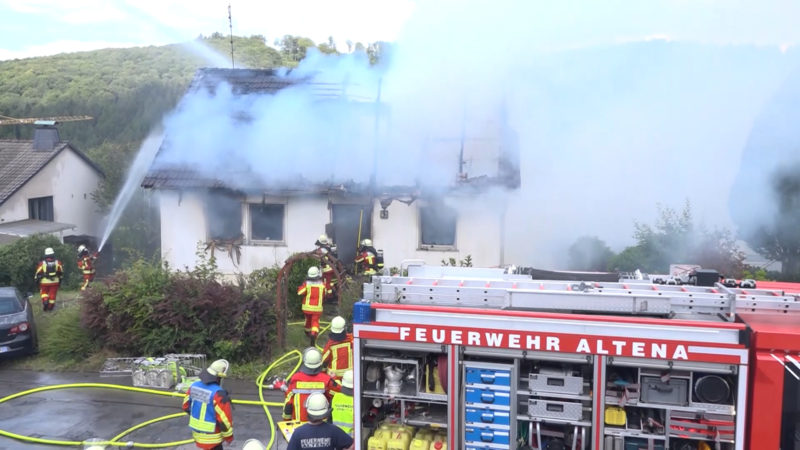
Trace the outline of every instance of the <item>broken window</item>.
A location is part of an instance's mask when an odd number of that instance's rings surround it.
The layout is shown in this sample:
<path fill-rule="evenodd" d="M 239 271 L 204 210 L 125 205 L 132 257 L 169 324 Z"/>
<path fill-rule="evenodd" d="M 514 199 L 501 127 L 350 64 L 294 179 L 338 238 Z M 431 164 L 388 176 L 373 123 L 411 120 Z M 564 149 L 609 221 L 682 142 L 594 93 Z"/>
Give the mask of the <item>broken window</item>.
<path fill-rule="evenodd" d="M 420 206 L 420 243 L 422 247 L 446 247 L 449 249 L 455 247 L 456 227 L 457 214 L 455 210 L 447 206 L 441 202 L 436 202 Z"/>
<path fill-rule="evenodd" d="M 49 197 L 32 198 L 28 200 L 29 210 L 29 218 L 45 221 L 54 221 L 53 196 L 47 196 Z"/>
<path fill-rule="evenodd" d="M 285 204 L 258 203 L 260 204 L 249 204 L 250 230 L 250 239 L 257 241 L 284 241 L 284 218 Z"/>
<path fill-rule="evenodd" d="M 208 234 L 210 240 L 234 240 L 242 237 L 242 208 L 240 199 L 230 194 L 219 191 L 212 191 L 208 193 L 206 200 L 206 211 L 208 223 Z"/>

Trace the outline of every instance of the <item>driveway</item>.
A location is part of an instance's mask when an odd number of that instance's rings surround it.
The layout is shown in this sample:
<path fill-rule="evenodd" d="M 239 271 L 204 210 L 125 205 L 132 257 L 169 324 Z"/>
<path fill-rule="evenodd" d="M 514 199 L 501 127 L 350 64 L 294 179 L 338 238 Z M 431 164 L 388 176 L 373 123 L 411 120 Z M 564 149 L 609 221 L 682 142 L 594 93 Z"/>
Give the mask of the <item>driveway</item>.
<path fill-rule="evenodd" d="M 9 432 L 40 438 L 79 441 L 94 438 L 110 439 L 126 429 L 145 421 L 180 411 L 181 398 L 106 389 L 80 388 L 48 391 L 29 395 L 0 404 L 0 428 Z M 76 383 L 104 383 L 131 386 L 130 377 L 101 377 L 95 373 L 50 373 L 3 369 L 0 372 L 0 397 L 41 386 Z M 247 439 L 256 438 L 266 443 L 269 438 L 267 418 L 261 406 L 235 405 L 234 410 L 234 443 L 225 448 L 240 449 Z M 185 416 L 149 425 L 132 433 L 122 440 L 146 443 L 169 442 L 188 439 L 190 435 Z M 234 399 L 259 400 L 255 383 L 236 380 L 224 380 L 223 385 Z M 0 436 L 0 449 L 51 449 L 72 447 L 31 444 Z M 272 391 L 265 391 L 265 401 L 282 401 L 282 394 Z M 285 449 L 286 444 L 278 434 L 274 448 Z M 270 408 L 274 420 L 280 420 L 280 408 Z M 187 450 L 197 448 L 193 445 L 178 447 Z"/>

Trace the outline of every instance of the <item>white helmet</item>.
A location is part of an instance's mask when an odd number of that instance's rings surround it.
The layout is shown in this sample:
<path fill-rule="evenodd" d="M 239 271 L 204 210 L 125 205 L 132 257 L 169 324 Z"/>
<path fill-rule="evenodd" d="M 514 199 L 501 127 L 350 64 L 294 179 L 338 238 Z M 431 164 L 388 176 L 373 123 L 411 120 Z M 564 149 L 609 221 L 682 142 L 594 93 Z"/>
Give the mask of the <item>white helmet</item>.
<path fill-rule="evenodd" d="M 307 398 L 305 406 L 309 419 L 314 420 L 320 420 L 325 418 L 329 411 L 329 404 L 327 399 L 324 394 L 318 392 L 314 392 Z"/>
<path fill-rule="evenodd" d="M 328 236 L 325 234 L 323 234 L 319 236 L 318 241 L 322 244 L 326 245 L 330 244 L 330 240 Z"/>
<path fill-rule="evenodd" d="M 85 245 L 81 244 L 81 246 L 80 244 L 77 250 L 79 254 L 83 252 L 88 250 L 87 249 Z"/>
<path fill-rule="evenodd" d="M 363 246 L 370 247 L 372 246 L 372 242 L 371 239 L 364 239 L 361 241 L 361 245 Z"/>
<path fill-rule="evenodd" d="M 265 450 L 265 448 L 264 444 L 260 441 L 256 439 L 250 439 L 245 442 L 243 448 L 242 446 L 242 450 Z"/>
<path fill-rule="evenodd" d="M 308 269 L 307 274 L 307 278 L 312 279 L 319 278 L 320 276 L 320 271 L 319 267 L 315 266 L 313 266 Z"/>
<path fill-rule="evenodd" d="M 44 250 L 44 255 L 47 256 L 51 256 L 55 254 L 54 250 L 50 247 L 49 247 Z"/>
<path fill-rule="evenodd" d="M 353 372 L 352 370 L 347 370 L 343 375 L 341 380 L 342 386 L 348 388 L 352 389 L 354 385 Z"/>
<path fill-rule="evenodd" d="M 303 350 L 302 361 L 303 365 L 310 369 L 314 369 L 319 368 L 322 364 L 322 355 L 320 351 L 315 347 L 310 347 Z"/>
<path fill-rule="evenodd" d="M 330 327 L 330 331 L 333 333 L 341 333 L 345 330 L 346 322 L 344 318 L 340 316 L 337 316 L 332 319 Z"/>
<path fill-rule="evenodd" d="M 213 376 L 223 378 L 227 376 L 227 372 L 229 368 L 229 364 L 227 360 L 221 359 L 213 362 L 207 369 L 208 373 Z"/>

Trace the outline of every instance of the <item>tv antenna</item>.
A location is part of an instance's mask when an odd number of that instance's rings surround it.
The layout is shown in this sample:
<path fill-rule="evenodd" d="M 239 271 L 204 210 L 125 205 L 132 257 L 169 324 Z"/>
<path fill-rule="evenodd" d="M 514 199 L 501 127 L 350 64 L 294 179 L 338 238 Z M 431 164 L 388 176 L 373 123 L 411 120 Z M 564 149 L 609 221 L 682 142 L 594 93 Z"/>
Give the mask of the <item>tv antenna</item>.
<path fill-rule="evenodd" d="M 231 8 L 231 4 L 229 1 L 228 8 L 228 17 L 229 23 L 230 37 L 230 41 L 231 51 L 230 49 L 231 56 L 231 60 L 232 68 L 235 68 L 234 59 L 234 47 L 232 31 L 232 19 Z"/>

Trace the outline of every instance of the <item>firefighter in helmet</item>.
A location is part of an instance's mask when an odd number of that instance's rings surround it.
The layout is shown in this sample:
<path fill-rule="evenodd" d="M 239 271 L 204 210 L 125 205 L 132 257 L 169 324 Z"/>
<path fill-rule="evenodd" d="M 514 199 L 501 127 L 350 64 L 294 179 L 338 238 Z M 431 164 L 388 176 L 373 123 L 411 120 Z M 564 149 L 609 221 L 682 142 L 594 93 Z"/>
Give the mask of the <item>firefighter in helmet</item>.
<path fill-rule="evenodd" d="M 374 275 L 383 269 L 382 255 L 373 247 L 372 239 L 363 239 L 360 244 L 359 250 L 355 260 L 355 263 L 361 268 L 361 272 L 365 275 Z"/>
<path fill-rule="evenodd" d="M 334 379 L 323 370 L 322 353 L 315 347 L 308 347 L 303 351 L 301 367 L 287 381 L 281 388 L 286 394 L 283 415 L 284 420 L 308 421 L 308 414 L 305 406 L 307 398 L 313 393 L 324 394 L 327 398 L 331 398 L 334 392 L 339 389 Z"/>
<path fill-rule="evenodd" d="M 94 262 L 97 258 L 97 253 L 90 253 L 89 249 L 84 245 L 80 245 L 78 248 L 78 255 L 77 266 L 82 271 L 83 281 L 81 287 L 81 291 L 85 290 L 89 283 L 94 280 L 95 272 Z"/>
<path fill-rule="evenodd" d="M 35 280 L 39 283 L 40 289 L 40 294 L 44 311 L 50 311 L 54 309 L 56 300 L 57 292 L 60 285 L 63 274 L 63 267 L 60 261 L 56 259 L 54 250 L 49 247 L 44 250 L 44 259 L 38 264 L 35 275 Z"/>
<path fill-rule="evenodd" d="M 326 421 L 330 413 L 329 402 L 323 394 L 315 393 L 309 396 L 305 404 L 305 408 L 308 412 L 309 423 L 303 425 L 294 430 L 288 444 L 287 450 L 317 449 L 350 450 L 355 448 L 353 439 L 338 427 Z"/>
<path fill-rule="evenodd" d="M 327 367 L 328 371 L 337 381 L 341 379 L 345 372 L 352 369 L 353 365 L 353 338 L 352 334 L 346 332 L 346 320 L 342 317 L 337 315 L 331 322 L 329 339 L 323 350 L 323 364 Z"/>
<path fill-rule="evenodd" d="M 183 403 L 183 410 L 190 415 L 189 426 L 197 447 L 204 449 L 221 450 L 224 442 L 230 443 L 233 439 L 233 422 L 231 402 L 227 392 L 220 387 L 222 378 L 226 377 L 229 367 L 228 361 L 222 359 L 213 362 L 207 369 L 201 372 L 199 376 L 200 380 L 192 384 L 187 391 Z"/>
<path fill-rule="evenodd" d="M 332 417 L 333 424 L 339 427 L 351 436 L 353 435 L 354 420 L 353 397 L 353 392 L 354 382 L 352 370 L 348 370 L 343 375 L 341 383 L 341 390 L 335 393 L 331 401 Z"/>
<path fill-rule="evenodd" d="M 321 278 L 320 268 L 313 266 L 308 269 L 306 281 L 298 287 L 297 293 L 302 299 L 302 310 L 305 317 L 305 333 L 309 337 L 311 346 L 315 345 L 317 336 L 319 332 L 319 320 L 323 310 L 323 301 L 325 294 L 325 286 Z"/>
<path fill-rule="evenodd" d="M 337 257 L 336 252 L 336 247 L 331 240 L 326 234 L 322 234 L 314 244 L 318 247 L 314 252 L 321 256 L 322 270 L 322 278 L 325 285 L 325 297 L 329 298 L 333 296 L 338 281 L 335 277 L 334 262 Z"/>

